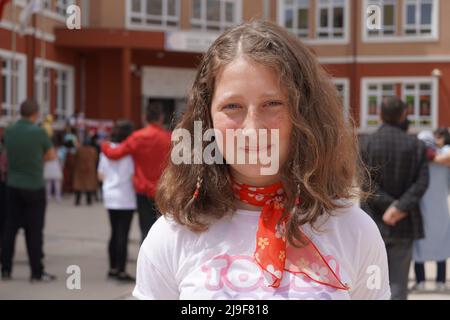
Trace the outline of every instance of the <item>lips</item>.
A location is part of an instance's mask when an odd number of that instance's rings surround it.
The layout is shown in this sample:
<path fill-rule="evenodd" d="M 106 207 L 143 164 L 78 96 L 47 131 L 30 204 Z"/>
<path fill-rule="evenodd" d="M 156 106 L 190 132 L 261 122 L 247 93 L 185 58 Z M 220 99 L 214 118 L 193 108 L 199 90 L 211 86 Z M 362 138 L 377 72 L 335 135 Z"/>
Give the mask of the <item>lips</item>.
<path fill-rule="evenodd" d="M 249 152 L 256 152 L 267 151 L 271 150 L 272 146 L 273 145 L 268 145 L 270 146 L 263 146 L 265 147 L 260 146 L 256 147 L 249 147 L 241 148 L 242 151 Z"/>

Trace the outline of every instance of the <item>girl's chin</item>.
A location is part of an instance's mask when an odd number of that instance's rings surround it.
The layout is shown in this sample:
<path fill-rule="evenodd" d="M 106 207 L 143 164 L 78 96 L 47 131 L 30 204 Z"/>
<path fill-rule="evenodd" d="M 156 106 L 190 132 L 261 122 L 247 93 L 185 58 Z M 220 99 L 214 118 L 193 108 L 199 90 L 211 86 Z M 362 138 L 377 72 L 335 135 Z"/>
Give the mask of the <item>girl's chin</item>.
<path fill-rule="evenodd" d="M 269 175 L 262 174 L 264 168 L 267 168 L 267 166 L 259 165 L 231 165 L 231 172 L 234 177 L 241 180 L 250 181 L 272 181 L 276 182 L 279 178 L 279 174 Z"/>

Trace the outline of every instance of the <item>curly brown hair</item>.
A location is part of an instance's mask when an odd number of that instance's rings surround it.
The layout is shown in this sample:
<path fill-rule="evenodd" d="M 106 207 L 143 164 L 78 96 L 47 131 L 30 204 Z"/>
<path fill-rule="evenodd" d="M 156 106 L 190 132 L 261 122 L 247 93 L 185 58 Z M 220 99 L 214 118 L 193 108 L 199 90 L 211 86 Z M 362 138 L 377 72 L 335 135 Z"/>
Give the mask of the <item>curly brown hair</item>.
<path fill-rule="evenodd" d="M 193 139 L 194 133 L 194 121 L 203 121 L 203 130 L 212 129 L 211 106 L 216 77 L 221 69 L 242 54 L 256 62 L 273 68 L 279 75 L 283 85 L 287 89 L 290 118 L 293 124 L 293 130 L 290 141 L 290 152 L 287 161 L 279 168 L 286 195 L 285 214 L 292 213 L 287 224 L 287 237 L 290 243 L 296 246 L 303 243 L 299 226 L 309 223 L 313 226 L 319 216 L 336 209 L 346 207 L 345 203 L 336 199 L 352 199 L 361 195 L 359 187 L 363 178 L 359 156 L 356 130 L 352 120 L 345 117 L 341 98 L 329 75 L 319 64 L 316 58 L 304 44 L 295 36 L 276 24 L 264 21 L 251 21 L 228 30 L 217 39 L 202 58 L 192 87 L 188 96 L 187 109 L 177 127 L 187 129 Z M 161 178 L 157 192 L 156 201 L 161 212 L 194 231 L 205 231 L 212 222 L 236 211 L 228 164 L 175 165 L 170 161 Z M 201 185 L 200 193 L 197 198 L 193 198 L 193 193 L 200 178 Z M 302 200 L 300 205 L 295 205 L 295 198 L 299 190 Z"/>

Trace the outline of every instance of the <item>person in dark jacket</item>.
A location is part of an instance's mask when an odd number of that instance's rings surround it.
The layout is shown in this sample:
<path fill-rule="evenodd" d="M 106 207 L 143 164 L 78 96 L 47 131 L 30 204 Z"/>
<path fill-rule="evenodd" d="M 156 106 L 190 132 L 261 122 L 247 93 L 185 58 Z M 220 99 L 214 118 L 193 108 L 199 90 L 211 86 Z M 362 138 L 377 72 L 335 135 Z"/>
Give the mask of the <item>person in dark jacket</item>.
<path fill-rule="evenodd" d="M 383 101 L 381 110 L 382 126 L 373 134 L 361 140 L 361 153 L 362 159 L 369 169 L 370 177 L 363 185 L 363 190 L 372 192 L 370 196 L 361 202 L 361 208 L 369 214 L 377 224 L 384 239 L 388 255 L 389 271 L 392 299 L 407 300 L 408 286 L 408 277 L 412 254 L 413 241 L 424 237 L 423 223 L 419 204 L 422 197 L 428 188 L 429 178 L 429 170 L 425 144 L 413 136 L 409 136 L 402 127 L 407 115 L 406 104 L 398 98 L 394 97 Z"/>

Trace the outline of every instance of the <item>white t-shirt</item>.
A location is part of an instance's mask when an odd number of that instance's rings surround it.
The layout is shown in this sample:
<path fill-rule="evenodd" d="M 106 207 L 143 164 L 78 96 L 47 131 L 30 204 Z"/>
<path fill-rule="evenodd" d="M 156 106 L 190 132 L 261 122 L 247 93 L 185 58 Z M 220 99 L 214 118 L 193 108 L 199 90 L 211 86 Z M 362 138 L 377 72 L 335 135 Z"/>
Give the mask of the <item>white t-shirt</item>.
<path fill-rule="evenodd" d="M 319 232 L 314 231 L 308 226 L 303 226 L 303 230 L 314 243 L 342 282 L 350 286 L 349 291 L 335 289 L 309 281 L 302 276 L 284 272 L 280 288 L 272 288 L 268 286 L 272 279 L 265 276 L 252 257 L 255 245 L 259 213 L 254 211 L 237 210 L 233 216 L 223 218 L 211 225 L 208 231 L 201 233 L 195 233 L 169 219 L 162 217 L 154 224 L 140 249 L 137 268 L 137 280 L 133 295 L 139 299 L 162 299 L 166 300 L 187 299 L 236 299 L 249 299 L 390 299 L 390 290 L 386 249 L 377 226 L 369 216 L 356 205 L 352 204 L 349 208 L 336 210 L 331 217 L 320 217 L 317 225 Z M 317 272 L 329 272 L 324 267 Z"/>
<path fill-rule="evenodd" d="M 134 164 L 130 155 L 117 160 L 110 160 L 101 152 L 98 171 L 103 177 L 103 185 L 102 185 L 104 204 L 107 209 L 136 209 L 136 196 L 132 180 L 134 172 Z M 110 144 L 114 147 L 116 145 Z"/>

